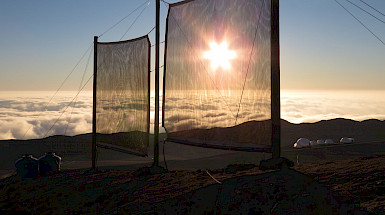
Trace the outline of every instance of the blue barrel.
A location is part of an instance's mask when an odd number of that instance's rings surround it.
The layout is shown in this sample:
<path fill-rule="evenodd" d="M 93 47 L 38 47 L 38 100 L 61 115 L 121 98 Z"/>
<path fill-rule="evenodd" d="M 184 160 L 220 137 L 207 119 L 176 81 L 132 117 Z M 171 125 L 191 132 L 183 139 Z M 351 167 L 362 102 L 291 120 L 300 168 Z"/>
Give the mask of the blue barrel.
<path fill-rule="evenodd" d="M 60 157 L 53 152 L 47 152 L 46 154 L 41 157 L 40 157 L 38 161 L 39 167 L 39 171 L 41 175 L 46 175 L 58 172 L 59 170 L 60 172 L 61 157 Z"/>
<path fill-rule="evenodd" d="M 27 178 L 34 178 L 38 176 L 38 160 L 31 155 L 29 154 L 25 154 L 27 155 L 24 155 L 14 163 L 17 169 L 17 173 L 22 179 Z"/>

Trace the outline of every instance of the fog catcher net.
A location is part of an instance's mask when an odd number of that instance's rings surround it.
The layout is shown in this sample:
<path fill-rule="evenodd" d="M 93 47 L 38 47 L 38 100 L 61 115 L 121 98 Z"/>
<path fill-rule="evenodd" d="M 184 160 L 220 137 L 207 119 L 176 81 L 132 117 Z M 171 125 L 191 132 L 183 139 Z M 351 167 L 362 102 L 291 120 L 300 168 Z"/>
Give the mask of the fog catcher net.
<path fill-rule="evenodd" d="M 96 104 L 96 121 L 97 143 L 100 146 L 128 149 L 135 153 L 142 154 L 146 154 L 149 143 L 148 135 L 149 131 L 149 85 L 150 43 L 148 37 L 146 36 L 132 40 L 108 43 L 97 43 L 97 67 Z"/>
<path fill-rule="evenodd" d="M 170 4 L 167 22 L 165 62 L 164 108 L 163 124 L 167 132 L 169 141 L 199 146 L 237 150 L 263 151 L 271 148 L 271 56 L 270 35 L 271 21 L 269 0 L 195 0 Z"/>

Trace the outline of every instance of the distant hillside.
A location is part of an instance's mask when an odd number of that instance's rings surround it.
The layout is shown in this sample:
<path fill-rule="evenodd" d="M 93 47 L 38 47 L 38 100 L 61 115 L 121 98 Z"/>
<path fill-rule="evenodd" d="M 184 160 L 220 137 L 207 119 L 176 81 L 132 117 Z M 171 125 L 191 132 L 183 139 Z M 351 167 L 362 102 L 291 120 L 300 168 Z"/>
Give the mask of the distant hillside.
<path fill-rule="evenodd" d="M 282 156 L 295 161 L 299 154 L 301 163 L 306 162 L 325 161 L 371 155 L 378 153 L 385 153 L 385 121 L 375 120 L 366 120 L 361 122 L 344 119 L 334 119 L 311 123 L 295 124 L 282 120 Z M 37 158 L 41 156 L 46 152 L 53 151 L 60 155 L 67 164 L 67 168 L 91 165 L 91 134 L 83 134 L 70 137 L 58 135 L 41 139 L 27 140 L 0 140 L 0 175 L 2 170 L 14 170 L 14 162 L 24 154 L 32 154 Z M 189 146 L 168 142 L 165 146 L 165 154 L 169 167 L 176 169 L 195 168 L 221 168 L 232 163 L 258 163 L 260 159 L 266 159 L 265 154 L 259 153 L 250 153 L 221 150 Z M 298 138 L 303 137 L 311 139 L 323 139 L 330 138 L 337 142 L 340 138 L 345 136 L 355 138 L 356 142 L 365 143 L 375 141 L 381 143 L 369 144 L 355 144 L 343 147 L 332 147 L 334 148 L 321 147 L 313 149 L 297 150 L 292 148 L 293 144 Z M 150 135 L 150 144 L 148 150 L 149 156 L 144 158 L 139 157 L 109 150 L 98 150 L 98 162 L 103 160 L 108 161 L 114 160 L 127 161 L 124 165 L 130 165 L 146 163 L 152 163 L 153 151 L 153 135 Z M 248 122 L 229 129 L 238 130 L 242 130 L 237 135 L 244 134 L 253 133 L 253 122 Z M 161 134 L 159 139 L 162 140 L 166 137 L 166 134 Z M 119 165 L 108 162 L 104 165 Z M 160 144 L 161 150 L 163 149 L 163 144 Z M 212 129 L 215 131 L 219 129 Z"/>
<path fill-rule="evenodd" d="M 340 119 L 325 120 L 314 123 L 308 123 L 294 124 L 281 119 L 282 133 L 282 145 L 283 149 L 291 147 L 298 138 L 303 137 L 313 140 L 318 139 L 332 139 L 337 142 L 343 137 L 353 137 L 356 142 L 360 142 L 385 141 L 385 121 L 375 120 L 356 121 L 352 120 L 338 118 Z M 63 156 L 84 155 L 90 156 L 91 148 L 91 134 L 80 134 L 73 137 L 57 135 L 41 139 L 25 140 L 0 140 L 0 157 L 10 157 L 13 161 L 25 153 L 30 153 L 36 155 L 41 155 L 45 152 L 50 151 L 54 151 Z M 249 123 L 236 126 L 244 135 L 248 132 L 252 133 L 253 129 L 253 123 L 259 122 L 247 122 Z M 167 148 L 167 152 L 173 154 L 178 157 L 181 152 L 176 149 Z M 212 150 L 196 148 L 197 153 L 201 154 L 206 152 L 211 154 Z M 150 149 L 148 150 L 151 155 L 152 147 L 152 139 L 150 141 Z M 166 134 L 161 134 L 160 140 L 164 138 Z M 192 151 L 189 151 L 188 154 L 196 154 Z M 153 135 L 150 136 L 151 139 Z"/>
<path fill-rule="evenodd" d="M 338 118 L 337 119 L 325 120 L 320 121 L 315 123 L 307 123 L 295 124 L 288 122 L 284 120 L 281 121 L 282 131 L 282 146 L 292 146 L 293 144 L 298 138 L 303 137 L 307 138 L 311 140 L 322 139 L 332 139 L 336 142 L 340 140 L 341 137 L 351 137 L 355 139 L 355 142 L 385 141 L 385 121 L 376 120 L 374 119 L 362 121 L 356 121 L 348 119 Z"/>

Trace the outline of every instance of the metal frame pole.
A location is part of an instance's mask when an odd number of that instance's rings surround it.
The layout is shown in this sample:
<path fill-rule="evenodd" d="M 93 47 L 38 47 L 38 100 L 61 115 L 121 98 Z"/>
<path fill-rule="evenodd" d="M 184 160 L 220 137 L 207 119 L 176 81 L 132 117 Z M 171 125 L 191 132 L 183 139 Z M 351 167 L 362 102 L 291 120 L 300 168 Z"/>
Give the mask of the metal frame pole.
<path fill-rule="evenodd" d="M 272 130 L 272 157 L 276 158 L 280 157 L 281 146 L 280 142 L 281 138 L 280 109 L 280 55 L 279 32 L 279 0 L 271 0 L 271 108 Z"/>
<path fill-rule="evenodd" d="M 93 85 L 93 109 L 92 128 L 92 169 L 96 170 L 96 97 L 97 77 L 97 48 L 98 38 L 96 35 L 94 38 L 94 66 Z"/>
<path fill-rule="evenodd" d="M 148 48 L 148 71 L 147 76 L 148 74 L 147 81 L 147 91 L 148 95 L 147 100 L 148 103 L 147 108 L 147 131 L 146 144 L 149 145 L 150 126 L 151 122 L 151 115 L 150 117 L 151 109 L 151 76 L 151 45 L 149 39 L 147 35 L 147 40 L 149 45 Z"/>
<path fill-rule="evenodd" d="M 154 131 L 154 161 L 153 165 L 155 166 L 159 166 L 159 46 L 160 44 L 159 37 L 160 9 L 160 0 L 156 0 L 156 16 L 155 43 L 156 52 L 155 55 L 155 110 Z"/>

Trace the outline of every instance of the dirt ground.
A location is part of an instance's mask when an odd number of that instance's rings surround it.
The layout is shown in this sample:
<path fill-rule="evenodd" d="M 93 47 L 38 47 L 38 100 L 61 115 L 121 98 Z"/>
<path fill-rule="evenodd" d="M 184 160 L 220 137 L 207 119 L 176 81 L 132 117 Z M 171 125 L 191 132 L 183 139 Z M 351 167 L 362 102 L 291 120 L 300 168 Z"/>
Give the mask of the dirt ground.
<path fill-rule="evenodd" d="M 262 171 L 257 167 L 232 173 L 226 173 L 225 169 L 195 170 L 180 170 L 154 175 L 136 175 L 134 170 L 124 169 L 101 169 L 97 172 L 91 172 L 86 169 L 65 170 L 57 174 L 49 176 L 23 180 L 14 175 L 0 180 L 0 202 L 1 214 L 14 214 L 18 212 L 34 214 L 82 214 L 87 213 L 94 214 L 98 213 L 107 214 L 234 214 L 309 214 L 364 214 L 368 212 L 380 214 L 385 210 L 385 155 L 377 155 L 345 160 L 317 163 L 307 163 L 298 165 L 293 168 L 276 171 Z"/>

